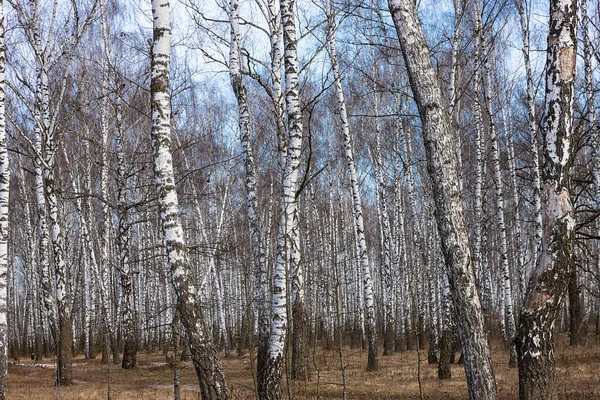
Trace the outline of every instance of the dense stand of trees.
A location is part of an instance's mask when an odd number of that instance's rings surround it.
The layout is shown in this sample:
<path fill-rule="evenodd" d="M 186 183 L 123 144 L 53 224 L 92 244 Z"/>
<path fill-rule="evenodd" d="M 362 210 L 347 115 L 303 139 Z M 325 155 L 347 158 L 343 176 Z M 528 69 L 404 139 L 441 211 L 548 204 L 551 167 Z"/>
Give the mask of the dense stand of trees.
<path fill-rule="evenodd" d="M 0 1 L 0 167 L 0 399 L 5 397 L 9 358 L 57 358 L 56 385 L 73 385 L 72 354 L 136 369 L 138 351 L 163 351 L 176 368 L 181 359 L 192 359 L 203 400 L 231 397 L 219 355 L 250 353 L 258 399 L 281 399 L 283 377 L 305 381 L 311 376 L 310 346 L 337 349 L 344 384 L 344 346 L 368 351 L 367 370 L 378 370 L 380 357 L 428 346 L 428 363 L 439 363 L 439 379 L 450 379 L 450 364 L 461 347 L 470 399 L 497 399 L 488 341 L 497 335 L 511 352 L 506 362 L 518 368 L 521 399 L 555 399 L 554 331 L 569 331 L 571 345 L 582 345 L 585 335 L 600 334 L 600 160 L 596 94 L 599 89 L 599 3 L 594 0 L 507 1 L 457 0 L 433 3 L 401 0 L 358 2 L 259 0 L 219 2 L 154 0 L 142 10 L 117 0 Z M 179 399 L 179 374 L 175 373 L 174 394 Z"/>

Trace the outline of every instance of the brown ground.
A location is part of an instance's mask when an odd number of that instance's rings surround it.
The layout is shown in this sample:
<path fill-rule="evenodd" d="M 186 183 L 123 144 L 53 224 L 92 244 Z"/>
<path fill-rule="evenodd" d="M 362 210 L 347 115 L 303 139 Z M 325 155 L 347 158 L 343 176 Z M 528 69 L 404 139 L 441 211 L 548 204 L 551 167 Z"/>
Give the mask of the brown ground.
<path fill-rule="evenodd" d="M 366 353 L 344 348 L 348 399 L 419 399 L 417 351 L 397 354 L 387 357 L 380 357 L 380 370 L 376 372 L 365 372 Z M 27 399 L 107 399 L 108 373 L 106 365 L 101 365 L 99 359 L 90 361 L 77 357 L 74 362 L 74 386 L 60 389 L 53 386 L 54 367 L 9 367 L 8 399 L 14 400 Z M 560 336 L 557 348 L 557 374 L 559 398 L 573 400 L 587 400 L 600 399 L 600 337 L 589 337 L 585 346 L 571 348 L 566 343 L 567 338 Z M 111 365 L 110 373 L 111 399 L 172 399 L 172 371 L 168 366 L 153 364 L 165 361 L 162 355 L 140 353 L 138 357 L 139 367 L 135 370 L 126 371 Z M 340 399 L 342 391 L 338 352 L 317 350 L 314 359 L 320 370 L 320 380 L 315 370 L 311 381 L 306 383 L 292 382 L 292 391 L 295 399 Z M 437 365 L 427 365 L 426 353 L 422 352 L 421 376 L 423 397 L 427 399 L 468 399 L 463 367 L 459 365 L 452 365 L 452 380 L 442 382 L 437 379 Z M 233 399 L 254 399 L 253 380 L 249 356 L 224 358 L 223 362 Z M 518 394 L 517 370 L 508 368 L 508 355 L 500 343 L 493 343 L 492 354 L 500 399 L 516 399 Z M 199 399 L 192 363 L 184 363 L 182 373 L 182 399 Z M 284 377 L 284 395 L 287 390 Z M 41 362 L 51 364 L 50 359 Z"/>

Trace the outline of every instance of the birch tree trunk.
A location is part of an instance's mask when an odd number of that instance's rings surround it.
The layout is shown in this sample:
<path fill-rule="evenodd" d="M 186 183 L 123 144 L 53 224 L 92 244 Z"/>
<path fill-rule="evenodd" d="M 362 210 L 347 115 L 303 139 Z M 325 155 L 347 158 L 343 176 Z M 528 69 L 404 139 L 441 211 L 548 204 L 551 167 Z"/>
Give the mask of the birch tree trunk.
<path fill-rule="evenodd" d="M 43 159 L 42 163 L 42 171 L 44 192 L 43 194 L 47 203 L 54 268 L 56 301 L 58 321 L 57 342 L 57 385 L 67 386 L 72 384 L 72 326 L 70 310 L 68 299 L 63 242 L 63 236 L 59 222 L 58 200 L 55 188 L 54 166 L 55 162 L 55 133 L 51 121 L 49 105 L 50 99 L 48 83 L 48 77 L 43 58 L 39 58 L 41 63 L 39 81 L 39 103 L 40 119 L 42 139 L 40 155 Z"/>
<path fill-rule="evenodd" d="M 8 217 L 9 195 L 10 171 L 6 137 L 5 102 L 5 52 L 3 0 L 0 0 L 0 400 L 6 399 L 8 364 L 8 341 L 7 310 L 8 262 L 8 252 L 9 222 Z"/>
<path fill-rule="evenodd" d="M 239 9 L 239 0 L 231 0 L 230 7 L 231 38 L 229 59 L 230 79 L 238 106 L 238 128 L 244 154 L 245 182 L 247 210 L 252 246 L 255 280 L 255 298 L 258 323 L 257 371 L 262 370 L 268 346 L 269 330 L 269 321 L 270 311 L 268 307 L 268 295 L 269 289 L 267 263 L 260 226 L 260 211 L 258 207 L 256 188 L 256 169 L 249 127 L 250 120 L 247 90 L 242 79 L 240 52 Z"/>
<path fill-rule="evenodd" d="M 293 379 L 307 381 L 310 377 L 308 337 L 308 328 L 307 312 L 305 302 L 304 271 L 304 267 L 301 261 L 300 242 L 300 233 L 299 210 L 297 205 L 295 211 L 293 218 L 293 226 L 289 238 L 290 262 L 291 298 L 291 306 L 293 326 L 292 327 L 292 354 L 291 377 Z"/>
<path fill-rule="evenodd" d="M 267 400 L 281 398 L 280 384 L 287 337 L 287 279 L 292 259 L 293 231 L 296 223 L 297 201 L 296 194 L 303 132 L 302 113 L 300 106 L 297 66 L 296 35 L 296 26 L 293 0 L 280 0 L 281 23 L 283 27 L 285 81 L 285 98 L 288 127 L 287 150 L 283 174 L 283 189 L 275 268 L 273 280 L 273 297 L 272 320 L 268 356 L 263 371 L 259 371 L 259 398 Z"/>
<path fill-rule="evenodd" d="M 474 106 L 476 125 L 475 150 L 475 185 L 473 221 L 473 266 L 479 280 L 484 318 L 489 318 L 490 310 L 489 287 L 487 287 L 485 277 L 488 267 L 486 261 L 486 257 L 482 255 L 483 229 L 482 225 L 483 213 L 483 196 L 485 156 L 485 132 L 484 132 L 480 90 L 481 86 L 481 77 L 483 49 L 481 26 L 481 13 L 479 0 L 475 0 L 475 25 L 474 29 L 475 41 L 475 69 L 473 82 Z"/>
<path fill-rule="evenodd" d="M 125 164 L 125 156 L 123 146 L 124 139 L 123 135 L 121 101 L 120 102 L 121 93 L 118 93 L 115 105 L 115 121 L 116 133 L 115 140 L 117 156 L 117 211 L 118 217 L 117 246 L 119 255 L 120 277 L 122 309 L 121 317 L 123 326 L 124 340 L 124 346 L 122 364 L 122 369 L 132 369 L 136 368 L 137 362 L 137 356 L 138 340 L 135 329 L 134 312 L 133 284 L 131 267 L 129 258 L 130 246 L 130 231 L 129 212 L 127 202 L 127 178 Z M 118 81 L 115 86 L 121 86 Z"/>
<path fill-rule="evenodd" d="M 67 386 L 72 384 L 72 323 L 67 291 L 66 268 L 64 257 L 63 236 L 59 223 L 58 200 L 55 189 L 54 167 L 55 155 L 55 140 L 54 135 L 49 128 L 49 116 L 47 116 L 47 108 L 49 100 L 47 74 L 42 74 L 42 120 L 45 128 L 44 159 L 44 166 L 43 170 L 45 190 L 45 195 L 47 200 L 50 229 L 56 286 L 56 295 L 59 330 L 57 380 L 57 384 L 61 386 Z"/>
<path fill-rule="evenodd" d="M 354 216 L 355 231 L 359 264 L 362 270 L 362 279 L 364 294 L 363 298 L 365 311 L 365 328 L 368 345 L 368 357 L 367 370 L 374 371 L 378 369 L 378 352 L 376 342 L 377 334 L 375 324 L 374 294 L 364 229 L 362 206 L 359 183 L 352 147 L 352 138 L 350 132 L 345 101 L 337 59 L 335 40 L 335 22 L 330 15 L 329 20 L 328 37 L 329 51 L 334 77 L 344 144 L 344 149 L 352 194 L 352 201 Z"/>
<path fill-rule="evenodd" d="M 497 399 L 496 387 L 484 325 L 483 317 L 472 266 L 458 182 L 455 141 L 445 103 L 418 16 L 415 3 L 410 0 L 389 0 L 389 7 L 397 32 L 412 88 L 422 121 L 429 174 L 431 178 L 436 210 L 436 217 L 446 263 L 449 269 L 450 286 L 459 328 L 460 336 L 465 357 L 465 368 L 470 399 Z"/>
<path fill-rule="evenodd" d="M 514 146 L 516 139 L 516 135 L 510 122 L 511 118 L 510 109 L 510 103 L 507 99 L 507 106 L 501 109 L 505 135 L 509 135 L 506 139 L 508 164 L 510 179 L 512 185 L 512 189 L 511 193 L 513 201 L 514 213 L 514 242 L 515 271 L 518 275 L 518 280 L 519 284 L 518 291 L 518 301 L 516 306 L 517 310 L 521 307 L 525 289 L 525 274 L 524 261 L 525 253 L 524 242 L 522 239 L 521 216 L 519 206 L 520 201 L 516 170 L 516 159 Z"/>
<path fill-rule="evenodd" d="M 581 10 L 583 46 L 584 70 L 584 77 L 586 100 L 586 128 L 590 130 L 592 148 L 591 157 L 593 184 L 594 203 L 597 209 L 599 209 L 600 201 L 600 159 L 599 148 L 600 142 L 596 125 L 595 108 L 595 96 L 593 84 L 592 55 L 593 52 L 590 38 L 589 25 L 590 18 L 588 14 L 588 4 L 587 0 L 580 0 Z M 569 294 L 569 306 L 570 328 L 569 326 L 570 345 L 575 346 L 582 344 L 583 312 L 582 308 L 581 293 L 578 277 L 578 271 L 577 267 L 573 267 L 569 281 L 568 296 Z"/>
<path fill-rule="evenodd" d="M 457 141 L 456 146 L 457 153 L 459 188 L 462 195 L 463 189 L 462 156 L 461 136 L 458 129 L 460 110 L 460 104 L 457 86 L 460 80 L 460 76 L 459 47 L 462 35 L 461 26 L 462 18 L 465 12 L 465 4 L 463 0 L 453 0 L 454 16 L 454 21 L 453 36 L 451 44 L 451 67 L 449 81 L 449 112 L 453 126 L 455 127 Z"/>
<path fill-rule="evenodd" d="M 378 94 L 374 93 L 375 128 L 375 137 L 376 143 L 375 154 L 372 155 L 377 191 L 378 211 L 380 223 L 383 253 L 383 264 L 382 275 L 384 283 L 383 299 L 384 301 L 384 347 L 383 356 L 393 355 L 395 344 L 394 319 L 395 321 L 393 297 L 393 277 L 392 266 L 394 265 L 393 254 L 394 253 L 392 241 L 386 188 L 383 172 L 383 165 L 380 140 L 381 128 L 378 118 Z"/>
<path fill-rule="evenodd" d="M 525 11 L 526 0 L 515 0 L 520 19 L 520 23 L 523 40 L 523 47 L 522 49 L 524 60 L 527 84 L 528 125 L 533 163 L 533 185 L 534 205 L 535 227 L 535 241 L 534 258 L 532 262 L 532 266 L 537 266 L 539 262 L 538 258 L 541 252 L 542 230 L 542 212 L 541 195 L 540 172 L 540 167 L 537 136 L 537 126 L 535 106 L 535 91 L 530 56 L 530 40 L 529 19 Z"/>
<path fill-rule="evenodd" d="M 36 157 L 34 159 L 35 190 L 38 219 L 39 249 L 38 247 L 40 281 L 42 288 L 42 300 L 47 313 L 47 319 L 49 322 L 52 338 L 58 343 L 58 326 L 56 314 L 56 306 L 53 300 L 52 291 L 52 286 L 50 280 L 50 268 L 48 254 L 48 232 L 47 223 L 46 200 L 44 193 L 44 186 L 42 165 L 43 161 L 41 155 L 43 146 L 41 124 L 36 123 L 34 128 Z M 36 105 L 34 118 L 39 119 L 39 104 Z M 36 103 L 39 103 L 39 83 L 36 92 Z"/>
<path fill-rule="evenodd" d="M 514 339 L 516 334 L 516 326 L 513 303 L 513 297 L 510 268 L 508 260 L 508 244 L 504 212 L 504 193 L 501 168 L 500 163 L 500 145 L 499 134 L 496 127 L 492 103 L 492 87 L 491 74 L 489 66 L 489 51 L 484 51 L 487 55 L 484 66 L 486 84 L 485 87 L 486 105 L 488 116 L 490 133 L 492 137 L 491 156 L 494 175 L 494 180 L 497 204 L 497 220 L 500 239 L 500 260 L 502 271 L 503 288 L 505 301 L 506 319 L 508 327 L 508 333 L 510 350 L 509 367 L 516 367 L 516 348 L 514 343 Z M 488 50 L 487 46 L 483 46 L 485 50 Z"/>
<path fill-rule="evenodd" d="M 175 183 L 170 145 L 171 141 L 171 112 L 169 82 L 170 38 L 171 31 L 169 3 L 165 0 L 152 0 L 153 20 L 153 36 L 151 70 L 152 145 L 154 152 L 154 165 L 157 189 L 159 193 L 159 205 L 168 265 L 170 268 L 177 298 L 177 305 L 187 336 L 196 373 L 198 378 L 201 396 L 204 400 L 229 399 L 230 395 L 217 351 L 210 341 L 205 324 L 203 310 L 197 300 L 198 292 L 191 273 L 179 212 L 179 206 Z"/>
<path fill-rule="evenodd" d="M 519 364 L 519 394 L 521 399 L 557 399 L 557 389 L 555 379 L 555 369 L 553 327 L 567 289 L 569 277 L 573 267 L 572 257 L 575 221 L 569 190 L 571 185 L 569 172 L 572 159 L 571 139 L 573 132 L 573 113 L 576 49 L 577 0 L 551 0 L 546 67 L 546 99 L 542 123 L 544 155 L 544 167 L 542 171 L 543 189 L 543 221 L 542 244 L 539 263 L 532 272 L 521 313 L 517 344 Z"/>
<path fill-rule="evenodd" d="M 106 20 L 106 8 L 101 17 L 104 53 L 104 61 L 102 81 L 102 100 L 100 106 L 102 149 L 101 181 L 100 186 L 102 202 L 102 233 L 100 241 L 100 274 L 99 288 L 104 327 L 104 344 L 102 362 L 109 362 L 110 354 L 112 350 L 113 364 L 118 364 L 120 356 L 111 302 L 111 291 L 110 280 L 111 274 L 110 261 L 110 240 L 111 212 L 108 200 L 108 178 L 109 168 L 108 162 L 109 128 L 108 79 L 110 55 L 108 22 Z"/>
<path fill-rule="evenodd" d="M 80 216 L 81 232 L 81 243 L 83 247 L 84 291 L 86 312 L 84 321 L 85 325 L 86 339 L 86 358 L 94 359 L 96 355 L 95 344 L 95 336 L 93 327 L 95 316 L 95 306 L 96 300 L 95 296 L 96 288 L 96 284 L 99 280 L 98 275 L 98 269 L 93 240 L 92 240 L 89 229 L 91 213 L 89 202 L 89 198 L 77 198 L 75 202 L 75 207 Z M 91 192 L 90 187 L 90 177 L 89 140 L 85 140 L 85 149 L 84 188 L 84 193 L 88 194 Z M 75 171 L 71 170 L 71 185 L 74 193 L 82 193 L 79 183 L 75 175 Z M 70 169 L 70 161 L 63 146 L 63 156 L 67 170 Z M 27 209 L 26 214 L 30 212 Z"/>

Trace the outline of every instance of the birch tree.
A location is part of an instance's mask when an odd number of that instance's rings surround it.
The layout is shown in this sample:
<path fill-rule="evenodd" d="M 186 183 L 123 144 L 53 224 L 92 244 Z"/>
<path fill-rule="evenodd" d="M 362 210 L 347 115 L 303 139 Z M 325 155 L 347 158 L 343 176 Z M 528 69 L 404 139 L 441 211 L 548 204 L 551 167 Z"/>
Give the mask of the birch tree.
<path fill-rule="evenodd" d="M 258 322 L 258 372 L 262 369 L 266 352 L 268 347 L 268 321 L 269 317 L 268 298 L 269 287 L 268 282 L 267 263 L 260 226 L 260 211 L 258 207 L 256 188 L 256 170 L 250 132 L 250 120 L 247 90 L 242 78 L 240 51 L 239 0 L 230 0 L 230 16 L 231 32 L 229 62 L 231 84 L 238 104 L 238 126 L 240 139 L 244 153 L 245 180 L 246 198 L 248 219 L 252 244 L 252 250 L 256 283 L 256 306 Z"/>
<path fill-rule="evenodd" d="M 508 257 L 508 247 L 507 230 L 505 221 L 504 192 L 500 162 L 500 143 L 499 134 L 496 125 L 492 102 L 492 85 L 491 74 L 489 64 L 489 54 L 490 50 L 484 64 L 486 109 L 488 114 L 490 132 L 492 139 L 491 154 L 496 198 L 497 206 L 497 221 L 500 239 L 500 261 L 502 269 L 502 274 L 504 298 L 508 331 L 508 335 L 510 346 L 510 354 L 509 365 L 516 368 L 516 348 L 514 342 L 516 331 L 516 326 L 513 303 L 513 297 L 511 275 Z"/>
<path fill-rule="evenodd" d="M 277 242 L 277 250 L 273 284 L 272 320 L 268 356 L 259 381 L 259 397 L 266 399 L 277 399 L 281 398 L 280 385 L 287 336 L 287 276 L 289 272 L 292 279 L 290 268 L 292 261 L 292 255 L 296 253 L 293 247 L 299 244 L 294 241 L 294 231 L 297 227 L 297 200 L 296 193 L 297 189 L 303 131 L 302 111 L 300 107 L 297 65 L 297 46 L 295 13 L 293 0 L 280 0 L 281 23 L 283 27 L 285 86 L 285 100 L 287 119 L 287 152 L 283 172 L 283 190 L 281 202 L 280 221 Z"/>
<path fill-rule="evenodd" d="M 458 183 L 457 162 L 455 150 L 455 138 L 452 132 L 447 109 L 433 65 L 417 12 L 416 6 L 411 0 L 389 0 L 388 4 L 397 32 L 412 88 L 421 117 L 429 175 L 431 179 L 436 211 L 436 217 L 446 263 L 449 270 L 450 286 L 464 355 L 469 397 L 473 399 L 497 399 L 496 386 L 491 364 L 489 348 L 484 328 L 484 321 L 472 267 L 467 235 Z"/>
<path fill-rule="evenodd" d="M 535 241 L 534 258 L 531 265 L 537 265 L 539 262 L 538 258 L 541 250 L 542 233 L 542 216 L 540 166 L 537 133 L 536 109 L 534 80 L 531 63 L 530 52 L 530 21 L 526 7 L 527 3 L 526 0 L 514 0 L 518 11 L 523 43 L 522 50 L 525 66 L 527 89 L 528 128 L 530 139 L 530 144 L 533 166 L 532 164 L 534 205 L 535 227 Z"/>
<path fill-rule="evenodd" d="M 108 10 L 105 3 L 103 13 L 100 20 L 102 32 L 103 46 L 103 69 L 102 74 L 100 114 L 101 144 L 101 178 L 100 186 L 102 202 L 102 216 L 100 246 L 100 274 L 99 288 L 104 327 L 104 345 L 102 357 L 102 362 L 109 363 L 109 354 L 112 349 L 113 364 L 118 364 L 120 357 L 118 347 L 113 308 L 110 293 L 110 279 L 111 275 L 110 260 L 110 239 L 111 213 L 108 196 L 109 173 L 108 154 L 110 124 L 109 109 L 109 81 L 108 77 L 111 53 L 110 48 L 109 28 L 107 18 Z"/>
<path fill-rule="evenodd" d="M 331 13 L 328 17 L 328 42 L 329 52 L 334 78 L 334 82 L 339 110 L 341 127 L 344 145 L 344 150 L 352 195 L 352 205 L 354 216 L 354 228 L 359 264 L 362 271 L 362 284 L 364 293 L 363 297 L 365 312 L 365 327 L 368 346 L 368 353 L 367 370 L 373 371 L 378 369 L 378 352 L 376 343 L 377 335 L 375 323 L 374 295 L 373 284 L 369 262 L 363 218 L 362 204 L 359 183 L 353 151 L 353 144 L 347 115 L 346 106 L 337 59 L 337 54 L 335 42 L 335 21 Z"/>
<path fill-rule="evenodd" d="M 0 400 L 6 399 L 8 364 L 8 349 L 7 302 L 8 298 L 7 293 L 8 279 L 8 252 L 9 222 L 8 218 L 10 171 L 6 135 L 5 102 L 5 60 L 4 23 L 3 1 L 0 0 Z"/>
<path fill-rule="evenodd" d="M 549 10 L 549 30 L 547 42 L 545 106 L 541 124 L 543 138 L 544 164 L 542 171 L 542 211 L 543 219 L 542 244 L 538 263 L 531 274 L 521 313 L 517 342 L 519 369 L 519 399 L 557 399 L 555 368 L 553 327 L 568 286 L 569 275 L 574 267 L 572 258 L 575 218 L 569 190 L 571 185 L 569 170 L 572 159 L 573 111 L 576 53 L 577 0 L 551 0 Z"/>
<path fill-rule="evenodd" d="M 170 144 L 171 118 L 169 80 L 169 67 L 171 44 L 170 8 L 167 0 L 152 0 L 152 6 L 154 35 L 152 44 L 151 75 L 152 145 L 154 153 L 154 167 L 157 189 L 159 193 L 159 205 L 167 259 L 177 297 L 177 304 L 182 322 L 185 328 L 202 398 L 206 400 L 221 399 L 229 399 L 230 395 L 226 384 L 222 366 L 215 348 L 210 342 L 206 329 L 203 310 L 196 297 L 199 293 L 191 274 L 179 212 L 179 204 L 175 184 Z"/>
<path fill-rule="evenodd" d="M 127 179 L 124 149 L 124 135 L 122 123 L 122 108 L 120 98 L 123 93 L 117 93 L 117 98 L 115 102 L 115 140 L 117 156 L 117 212 L 118 218 L 117 245 L 119 256 L 119 266 L 122 303 L 122 318 L 124 337 L 124 346 L 122 364 L 122 369 L 134 369 L 137 364 L 137 338 L 134 318 L 133 279 L 130 258 L 130 224 L 129 207 L 127 203 Z M 116 86 L 120 86 L 120 82 L 115 82 Z"/>

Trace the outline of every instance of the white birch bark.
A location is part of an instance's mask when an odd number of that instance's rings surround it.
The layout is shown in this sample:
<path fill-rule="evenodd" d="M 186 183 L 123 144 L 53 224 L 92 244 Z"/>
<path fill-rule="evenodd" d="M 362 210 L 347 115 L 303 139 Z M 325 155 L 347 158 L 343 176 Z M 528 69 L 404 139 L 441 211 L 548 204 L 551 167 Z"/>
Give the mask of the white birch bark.
<path fill-rule="evenodd" d="M 248 94 L 242 78 L 240 50 L 239 13 L 239 0 L 230 0 L 230 16 L 231 32 L 229 62 L 230 80 L 238 105 L 238 126 L 240 139 L 244 154 L 246 202 L 251 241 L 254 266 L 255 285 L 255 299 L 258 322 L 258 349 L 257 370 L 260 371 L 263 367 L 268 346 L 269 330 L 269 321 L 270 311 L 268 307 L 268 296 L 269 288 L 268 279 L 267 262 L 260 225 L 260 211 L 258 205 L 256 189 L 256 169 L 252 144 L 250 134 L 250 117 L 248 107 Z M 272 24 L 277 25 L 276 20 Z"/>
<path fill-rule="evenodd" d="M 137 353 L 138 341 L 135 328 L 134 313 L 134 302 L 133 283 L 130 259 L 130 228 L 128 198 L 127 175 L 124 148 L 124 136 L 122 124 L 122 110 L 121 99 L 122 93 L 117 93 L 115 104 L 115 141 L 117 160 L 117 213 L 118 217 L 117 238 L 117 247 L 118 251 L 122 309 L 121 316 L 124 338 L 124 346 L 122 364 L 122 369 L 134 369 L 137 365 Z M 120 82 L 116 81 L 114 86 L 121 87 Z"/>
<path fill-rule="evenodd" d="M 504 296 L 504 303 L 506 310 L 506 318 L 508 330 L 508 335 L 510 343 L 510 357 L 509 364 L 512 368 L 516 366 L 516 348 L 514 343 L 514 339 L 516 334 L 516 327 L 513 303 L 513 298 L 511 276 L 510 268 L 508 260 L 508 244 L 504 212 L 504 192 L 502 178 L 502 173 L 500 163 L 500 145 L 499 134 L 495 122 L 492 100 L 492 87 L 491 74 L 489 64 L 489 48 L 484 44 L 484 51 L 487 55 L 484 62 L 486 106 L 492 143 L 491 146 L 491 160 L 493 169 L 495 190 L 497 205 L 497 210 L 496 214 L 500 239 L 500 260 L 502 271 L 502 276 Z"/>
<path fill-rule="evenodd" d="M 104 342 L 103 361 L 109 362 L 110 354 L 112 349 L 113 361 L 116 365 L 119 361 L 119 353 L 117 343 L 115 323 L 111 298 L 111 289 L 110 282 L 111 278 L 110 257 L 110 240 L 111 212 L 109 202 L 108 186 L 109 172 L 108 158 L 109 132 L 110 128 L 109 123 L 108 82 L 108 68 L 110 57 L 108 22 L 106 20 L 107 11 L 105 9 L 101 17 L 102 33 L 103 37 L 104 63 L 102 82 L 102 98 L 100 106 L 101 142 L 101 151 L 100 194 L 102 201 L 102 216 L 100 246 L 100 259 L 99 288 L 104 327 Z"/>
<path fill-rule="evenodd" d="M 287 276 L 290 271 L 291 256 L 290 247 L 293 243 L 293 234 L 297 204 L 296 194 L 303 132 L 302 115 L 299 99 L 299 90 L 297 70 L 297 53 L 296 24 L 293 0 L 280 0 L 281 23 L 283 28 L 285 80 L 285 100 L 288 126 L 287 151 L 283 173 L 283 189 L 275 268 L 273 280 L 273 298 L 272 321 L 268 356 L 262 377 L 259 381 L 259 397 L 266 399 L 277 399 L 281 398 L 280 385 L 285 348 L 287 337 Z"/>
<path fill-rule="evenodd" d="M 8 255 L 9 217 L 8 219 L 10 171 L 6 135 L 5 102 L 5 59 L 4 22 L 3 1 L 0 0 L 0 400 L 6 399 L 8 364 L 8 334 L 7 316 L 8 310 L 7 306 L 8 294 L 7 290 L 8 284 Z"/>
<path fill-rule="evenodd" d="M 344 150 L 351 188 L 355 231 L 359 264 L 362 271 L 362 281 L 364 293 L 365 328 L 368 344 L 368 357 L 367 370 L 378 370 L 378 361 L 376 341 L 377 335 L 375 324 L 374 294 L 364 229 L 361 195 L 352 146 L 352 139 L 349 127 L 346 106 L 338 64 L 335 42 L 335 22 L 330 16 L 328 38 L 329 52 L 334 78 L 344 145 Z"/>
<path fill-rule="evenodd" d="M 222 367 L 216 350 L 210 342 L 206 329 L 202 307 L 197 302 L 198 291 L 192 278 L 179 212 L 178 196 L 176 191 L 171 151 L 170 147 L 171 141 L 171 112 L 169 82 L 170 40 L 171 32 L 169 3 L 165 0 L 152 0 L 153 22 L 153 36 L 151 70 L 152 145 L 154 152 L 154 164 L 156 183 L 159 194 L 159 204 L 164 241 L 166 248 L 166 261 L 170 269 L 177 298 L 177 305 L 181 315 L 181 319 L 186 331 L 195 368 L 199 383 L 202 399 L 228 399 L 230 395 L 225 380 Z"/>
<path fill-rule="evenodd" d="M 514 270 L 518 275 L 518 294 L 516 308 L 518 309 L 521 305 L 525 290 L 525 270 L 524 266 L 525 262 L 525 244 L 522 239 L 521 216 L 519 205 L 520 201 L 516 170 L 516 159 L 514 147 L 516 136 L 511 123 L 510 102 L 507 102 L 506 107 L 501 108 L 504 130 L 506 138 L 508 166 L 511 184 L 512 188 L 511 193 L 513 203 L 514 225 L 514 261 L 515 266 Z"/>
<path fill-rule="evenodd" d="M 43 302 L 47 312 L 51 333 L 55 343 L 59 343 L 59 330 L 56 305 L 53 293 L 53 286 L 50 279 L 50 261 L 48 255 L 48 246 L 49 238 L 47 218 L 47 204 L 46 200 L 43 170 L 44 159 L 43 154 L 43 126 L 41 121 L 42 105 L 41 86 L 44 63 L 42 57 L 42 48 L 40 34 L 39 10 L 37 1 L 31 3 L 32 41 L 32 46 L 36 55 L 36 82 L 35 103 L 33 112 L 35 141 L 34 146 L 35 155 L 34 160 L 34 167 L 37 211 L 38 211 L 39 253 L 40 280 L 43 291 Z"/>
<path fill-rule="evenodd" d="M 541 188 L 540 172 L 541 168 L 539 158 L 537 135 L 537 129 L 535 95 L 535 91 L 530 56 L 530 40 L 529 17 L 526 13 L 526 0 L 515 0 L 519 16 L 521 31 L 523 39 L 523 46 L 522 50 L 525 67 L 527 86 L 528 124 L 533 165 L 532 164 L 533 186 L 534 206 L 535 228 L 535 241 L 534 258 L 531 264 L 533 266 L 537 266 L 539 262 L 538 258 L 541 252 L 542 238 L 542 228 L 543 224 L 542 217 Z"/>
<path fill-rule="evenodd" d="M 58 384 L 63 386 L 72 384 L 72 333 L 71 316 L 67 288 L 66 267 L 64 258 L 63 235 L 59 222 L 58 199 L 55 189 L 54 167 L 55 155 L 55 143 L 54 134 L 50 129 L 48 110 L 49 99 L 47 74 L 42 73 L 41 85 L 42 107 L 42 122 L 45 129 L 44 152 L 44 164 L 43 173 L 45 189 L 45 194 L 48 206 L 48 216 L 50 224 L 50 235 L 52 246 L 56 287 L 56 296 L 59 328 L 60 332 L 58 367 Z"/>
<path fill-rule="evenodd" d="M 394 333 L 395 321 L 393 294 L 393 274 L 392 267 L 394 264 L 393 255 L 394 253 L 388 209 L 388 202 L 385 182 L 383 174 L 383 165 L 380 140 L 381 130 L 381 126 L 379 120 L 379 101 L 377 93 L 375 92 L 373 102 L 375 117 L 375 152 L 372 156 L 375 178 L 377 189 L 378 213 L 380 222 L 383 253 L 383 268 L 382 273 L 384 284 L 384 289 L 383 294 L 385 318 L 384 319 L 385 332 L 384 337 L 384 350 L 383 355 L 391 355 L 394 351 L 394 343 L 395 337 Z"/>
<path fill-rule="evenodd" d="M 431 178 L 436 210 L 436 217 L 446 262 L 449 270 L 450 283 L 464 355 L 469 397 L 473 399 L 497 399 L 496 386 L 491 364 L 489 348 L 484 328 L 484 322 L 472 267 L 461 198 L 458 183 L 457 164 L 455 148 L 455 141 L 445 103 L 420 22 L 415 4 L 410 0 L 389 0 L 388 4 L 396 28 L 414 95 L 421 117 L 429 174 Z"/>
<path fill-rule="evenodd" d="M 459 47 L 462 34 L 461 27 L 462 18 L 465 12 L 465 4 L 463 0 L 453 0 L 454 12 L 454 24 L 453 35 L 451 43 L 451 66 L 449 80 L 449 113 L 451 117 L 452 123 L 455 128 L 457 141 L 456 147 L 458 166 L 457 164 L 458 172 L 459 188 L 462 195 L 464 184 L 462 162 L 462 139 L 461 134 L 458 128 L 460 124 L 460 105 L 458 91 L 458 85 L 460 78 L 461 66 L 458 59 L 459 53 Z"/>
<path fill-rule="evenodd" d="M 547 43 L 545 108 L 541 123 L 544 149 L 544 167 L 542 171 L 543 189 L 543 224 L 542 245 L 538 264 L 531 275 L 522 310 L 517 341 L 519 368 L 519 399 L 557 399 L 555 371 L 553 328 L 567 290 L 569 278 L 574 267 L 572 256 L 576 222 L 569 189 L 571 184 L 570 167 L 572 152 L 574 87 L 576 66 L 576 44 L 577 0 L 550 0 L 549 29 Z"/>
<path fill-rule="evenodd" d="M 486 284 L 485 274 L 486 274 L 488 267 L 482 254 L 483 249 L 482 242 L 483 229 L 482 225 L 483 213 L 483 203 L 482 198 L 483 194 L 485 157 L 485 137 L 482 112 L 480 91 L 482 79 L 481 73 L 483 66 L 482 59 L 484 50 L 483 49 L 481 14 L 480 4 L 479 0 L 475 0 L 475 25 L 474 29 L 475 43 L 475 54 L 473 86 L 473 92 L 475 97 L 474 106 L 476 125 L 475 150 L 475 186 L 473 220 L 473 265 L 481 286 L 482 306 L 485 314 L 489 314 L 490 310 L 489 288 Z"/>
<path fill-rule="evenodd" d="M 41 157 L 42 151 L 42 131 L 37 123 L 34 129 L 35 135 L 35 140 L 36 156 L 34 160 L 35 189 L 38 220 L 39 248 L 38 252 L 39 260 L 39 269 L 41 285 L 43 290 L 43 302 L 47 312 L 48 320 L 49 321 L 53 339 L 57 341 L 58 328 L 57 324 L 56 309 L 52 294 L 52 285 L 50 279 L 50 267 L 48 255 L 48 235 L 46 205 L 46 199 L 44 193 L 44 186 L 42 166 L 43 161 Z M 39 114 L 37 105 L 35 113 Z"/>

